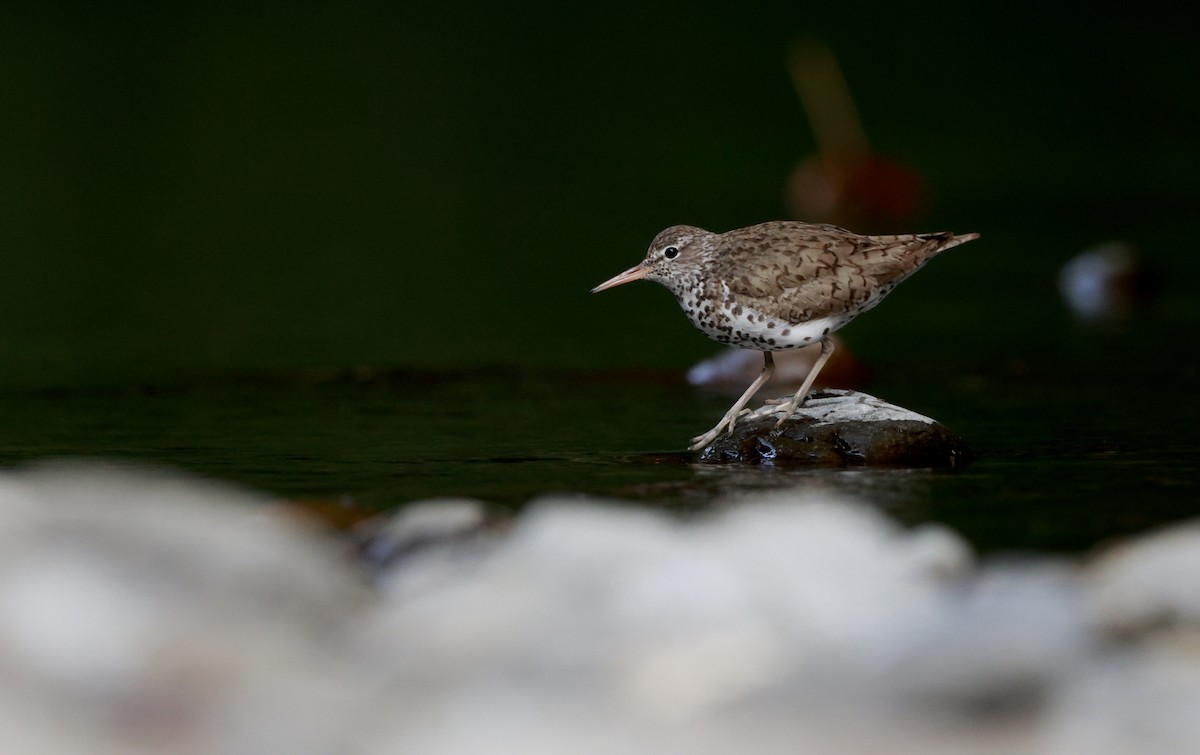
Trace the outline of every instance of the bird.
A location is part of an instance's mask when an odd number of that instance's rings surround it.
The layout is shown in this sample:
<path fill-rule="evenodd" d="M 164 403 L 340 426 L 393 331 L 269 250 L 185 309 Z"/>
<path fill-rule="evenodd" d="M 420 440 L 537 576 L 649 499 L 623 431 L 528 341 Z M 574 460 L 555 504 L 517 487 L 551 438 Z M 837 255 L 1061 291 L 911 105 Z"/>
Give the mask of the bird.
<path fill-rule="evenodd" d="M 977 232 L 957 235 L 951 232 L 886 235 L 861 235 L 835 225 L 788 221 L 772 221 L 719 233 L 688 225 L 673 225 L 656 235 L 642 262 L 591 289 L 593 294 L 637 280 L 655 281 L 670 290 L 693 325 L 708 337 L 720 343 L 762 351 L 765 366 L 757 378 L 710 431 L 692 438 L 689 448 L 694 452 L 707 446 L 724 432 L 732 433 L 737 419 L 756 392 L 769 380 L 774 370 L 773 353 L 820 343 L 820 354 L 794 396 L 766 402 L 778 406 L 778 428 L 800 407 L 834 347 L 829 336 L 875 306 L 901 282 L 940 253 L 978 238 Z"/>

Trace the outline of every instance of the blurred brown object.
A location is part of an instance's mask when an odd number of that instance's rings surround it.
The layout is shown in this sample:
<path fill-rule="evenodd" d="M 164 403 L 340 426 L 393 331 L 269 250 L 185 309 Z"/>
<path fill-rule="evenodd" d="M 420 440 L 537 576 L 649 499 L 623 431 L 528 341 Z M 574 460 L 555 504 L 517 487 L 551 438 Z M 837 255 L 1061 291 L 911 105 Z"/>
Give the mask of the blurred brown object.
<path fill-rule="evenodd" d="M 363 521 L 378 514 L 377 510 L 371 509 L 362 505 L 351 496 L 345 495 L 337 497 L 297 497 L 283 501 L 274 508 L 275 512 L 293 520 L 339 531 L 348 531 Z"/>
<path fill-rule="evenodd" d="M 924 211 L 927 200 L 927 192 L 922 179 L 915 170 L 892 159 L 873 152 L 863 130 L 860 118 L 836 58 L 828 47 L 815 39 L 808 38 L 795 43 L 789 58 L 789 69 L 796 89 L 810 121 L 818 147 L 818 153 L 803 160 L 789 176 L 785 189 L 785 206 L 794 218 L 811 222 L 833 223 L 861 233 L 891 233 Z"/>
<path fill-rule="evenodd" d="M 688 384 L 738 396 L 759 374 L 763 365 L 761 351 L 731 347 L 695 364 L 687 371 Z M 804 380 L 820 352 L 820 344 L 814 344 L 800 349 L 773 352 L 776 369 L 771 379 L 759 390 L 759 395 L 780 395 L 797 389 Z M 819 387 L 856 388 L 864 384 L 868 375 L 867 369 L 853 355 L 841 340 L 834 335 L 835 349 L 820 374 Z"/>

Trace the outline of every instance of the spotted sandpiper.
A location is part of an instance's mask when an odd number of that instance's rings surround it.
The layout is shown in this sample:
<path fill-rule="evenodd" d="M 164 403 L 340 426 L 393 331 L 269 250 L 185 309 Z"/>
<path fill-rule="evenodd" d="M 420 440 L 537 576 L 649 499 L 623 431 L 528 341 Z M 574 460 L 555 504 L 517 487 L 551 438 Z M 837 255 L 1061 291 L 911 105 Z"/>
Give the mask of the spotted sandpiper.
<path fill-rule="evenodd" d="M 710 431 L 692 439 L 691 450 L 700 450 L 733 426 L 754 394 L 769 380 L 774 368 L 772 353 L 820 342 L 821 352 L 799 390 L 789 399 L 777 400 L 780 427 L 801 405 L 834 347 L 828 336 L 880 302 L 895 286 L 943 251 L 978 238 L 978 234 L 939 233 L 869 236 L 856 234 L 836 226 L 787 221 L 774 221 L 717 234 L 691 226 L 675 225 L 657 234 L 642 262 L 592 289 L 593 293 L 643 278 L 658 282 L 673 292 L 692 324 L 717 342 L 763 351 L 765 364 L 759 376 Z"/>

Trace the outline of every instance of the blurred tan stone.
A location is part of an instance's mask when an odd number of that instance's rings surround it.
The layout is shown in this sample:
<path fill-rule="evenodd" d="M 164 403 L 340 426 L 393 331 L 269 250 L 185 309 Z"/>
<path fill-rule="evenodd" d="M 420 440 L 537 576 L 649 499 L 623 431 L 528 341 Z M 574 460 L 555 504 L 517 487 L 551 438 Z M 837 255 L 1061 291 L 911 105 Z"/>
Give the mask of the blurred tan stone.
<path fill-rule="evenodd" d="M 722 350 L 711 357 L 697 363 L 689 369 L 686 376 L 689 384 L 736 396 L 757 378 L 763 367 L 763 354 L 759 351 L 731 347 Z M 774 352 L 775 371 L 772 377 L 756 395 L 760 398 L 774 398 L 789 392 L 794 393 L 807 376 L 820 353 L 820 343 L 799 349 Z M 853 354 L 837 335 L 831 337 L 836 347 L 820 374 L 817 387 L 857 389 L 867 381 L 868 370 Z"/>

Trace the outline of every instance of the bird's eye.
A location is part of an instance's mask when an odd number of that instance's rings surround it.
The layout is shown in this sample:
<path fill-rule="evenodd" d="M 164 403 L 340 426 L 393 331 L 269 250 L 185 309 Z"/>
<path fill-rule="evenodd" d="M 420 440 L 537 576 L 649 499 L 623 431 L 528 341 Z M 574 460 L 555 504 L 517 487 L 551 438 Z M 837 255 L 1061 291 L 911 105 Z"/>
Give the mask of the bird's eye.
<path fill-rule="evenodd" d="M 674 246 L 669 246 L 664 249 L 663 255 L 667 259 L 673 259 L 677 257 L 679 253 L 679 249 Z"/>

